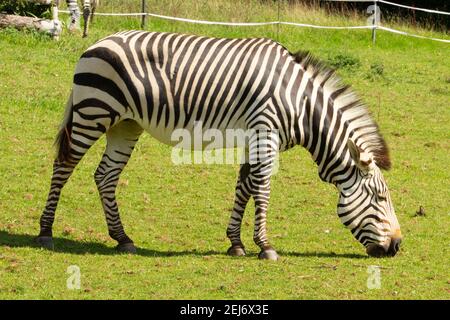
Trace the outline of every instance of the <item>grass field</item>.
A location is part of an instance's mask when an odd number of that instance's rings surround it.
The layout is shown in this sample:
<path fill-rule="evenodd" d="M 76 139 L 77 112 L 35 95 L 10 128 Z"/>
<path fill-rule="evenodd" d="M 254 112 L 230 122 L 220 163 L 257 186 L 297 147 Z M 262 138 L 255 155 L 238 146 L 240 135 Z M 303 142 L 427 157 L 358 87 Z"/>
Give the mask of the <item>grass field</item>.
<path fill-rule="evenodd" d="M 64 34 L 58 43 L 31 32 L 0 30 L 0 298 L 7 299 L 289 299 L 450 299 L 450 249 L 450 154 L 450 45 L 378 32 L 377 45 L 372 45 L 368 30 L 334 31 L 272 26 L 253 28 L 196 25 L 148 19 L 147 30 L 172 31 L 226 37 L 274 37 L 291 50 L 306 49 L 337 68 L 344 81 L 352 85 L 368 105 L 391 149 L 393 169 L 385 174 L 404 236 L 402 249 L 395 258 L 376 259 L 367 257 L 364 249 L 341 224 L 336 214 L 337 193 L 334 187 L 320 181 L 315 164 L 304 150 L 296 148 L 281 155 L 279 173 L 273 177 L 271 202 L 268 218 L 269 234 L 281 257 L 277 263 L 257 260 L 258 249 L 252 242 L 253 221 L 252 204 L 248 207 L 243 227 L 243 240 L 247 247 L 248 257 L 232 258 L 225 254 L 229 244 L 225 231 L 233 201 L 237 166 L 201 165 L 171 165 L 171 149 L 144 134 L 122 176 L 118 191 L 118 201 L 126 231 L 139 247 L 137 255 L 119 255 L 114 251 L 115 242 L 109 238 L 93 175 L 104 147 L 104 139 L 100 140 L 83 159 L 65 188 L 57 211 L 54 231 L 56 251 L 52 252 L 37 248 L 32 242 L 38 231 L 38 221 L 46 199 L 54 154 L 52 145 L 70 89 L 74 67 L 83 50 L 100 38 L 119 30 L 139 28 L 139 19 L 98 17 L 92 26 L 90 38 Z M 277 9 L 274 5 L 251 1 L 187 1 L 149 2 L 153 12 L 169 15 L 225 21 L 253 21 L 276 20 Z M 306 12 L 304 7 L 289 8 L 283 5 L 280 12 L 284 20 L 333 25 L 365 23 L 364 18 L 354 17 L 344 22 L 338 17 L 329 17 L 318 11 Z M 67 290 L 67 267 L 77 264 L 81 271 L 81 290 Z M 367 288 L 368 268 L 371 264 L 381 266 L 381 289 Z M 140 6 L 128 7 L 104 1 L 103 11 L 136 11 Z M 448 38 L 448 35 L 414 29 L 415 33 Z M 425 209 L 426 216 L 414 216 L 420 205 Z"/>

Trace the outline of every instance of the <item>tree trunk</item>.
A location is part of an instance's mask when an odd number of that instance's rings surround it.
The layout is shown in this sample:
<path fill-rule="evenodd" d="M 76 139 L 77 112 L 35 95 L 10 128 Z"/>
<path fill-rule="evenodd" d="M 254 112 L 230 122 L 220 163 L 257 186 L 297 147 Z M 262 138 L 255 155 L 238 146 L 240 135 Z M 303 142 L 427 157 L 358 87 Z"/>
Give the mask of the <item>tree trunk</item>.
<path fill-rule="evenodd" d="M 0 28 L 13 27 L 20 30 L 25 29 L 31 29 L 36 30 L 40 32 L 44 32 L 49 34 L 55 38 L 57 38 L 61 32 L 61 23 L 57 20 L 49 20 L 37 18 L 21 16 L 14 15 L 0 14 Z"/>

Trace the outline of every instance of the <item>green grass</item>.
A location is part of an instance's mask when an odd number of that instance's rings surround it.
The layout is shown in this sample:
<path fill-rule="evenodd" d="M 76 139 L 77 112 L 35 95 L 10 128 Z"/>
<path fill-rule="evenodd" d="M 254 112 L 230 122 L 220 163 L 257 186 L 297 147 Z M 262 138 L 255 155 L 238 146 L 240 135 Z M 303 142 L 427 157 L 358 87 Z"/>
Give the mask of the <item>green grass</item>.
<path fill-rule="evenodd" d="M 336 215 L 337 194 L 333 186 L 320 182 L 315 165 L 304 150 L 297 148 L 282 154 L 280 172 L 273 178 L 271 204 L 268 218 L 269 234 L 282 259 L 276 263 L 257 260 L 258 249 L 252 242 L 253 212 L 250 204 L 243 224 L 243 238 L 249 256 L 241 258 L 227 257 L 225 252 L 229 245 L 225 232 L 233 200 L 237 167 L 213 165 L 173 166 L 170 161 L 171 149 L 144 134 L 122 176 L 118 191 L 118 200 L 125 228 L 139 248 L 137 256 L 117 255 L 113 248 L 115 242 L 108 237 L 106 225 L 93 178 L 93 174 L 104 147 L 103 138 L 87 154 L 64 189 L 57 212 L 54 231 L 56 251 L 50 252 L 36 247 L 32 241 L 38 230 L 38 221 L 46 199 L 54 154 L 52 145 L 70 89 L 73 70 L 79 56 L 90 44 L 114 31 L 139 28 L 139 19 L 98 17 L 92 26 L 90 38 L 81 39 L 79 35 L 64 34 L 59 42 L 30 32 L 0 30 L 0 298 L 7 299 L 138 299 L 344 299 L 449 299 L 450 161 L 450 45 L 378 32 L 377 45 L 372 45 L 369 31 L 331 31 L 280 26 L 278 40 L 291 50 L 306 49 L 335 66 L 345 82 L 351 84 L 369 106 L 391 149 L 393 168 L 386 176 L 405 238 L 400 252 L 395 258 L 377 259 L 367 257 L 363 248 L 340 223 Z M 231 7 L 227 1 L 171 1 L 165 5 L 150 1 L 151 11 L 164 14 L 223 21 L 262 21 L 276 18 L 276 6 L 255 1 L 242 1 Z M 147 30 L 170 31 L 229 37 L 263 36 L 277 38 L 277 27 L 245 28 L 193 25 L 149 18 Z M 318 10 L 308 15 L 303 10 L 282 6 L 283 20 L 343 25 L 338 17 L 328 17 Z M 366 285 L 369 265 L 381 265 L 382 287 L 377 290 L 369 290 Z M 81 290 L 66 289 L 67 269 L 72 264 L 81 268 Z M 425 208 L 426 217 L 413 217 L 420 205 Z M 117 3 L 113 11 L 136 11 L 139 7 L 120 8 Z M 416 29 L 417 33 L 443 37 L 447 35 Z M 104 0 L 103 12 L 112 11 Z M 361 18 L 355 17 L 346 23 L 361 22 Z"/>

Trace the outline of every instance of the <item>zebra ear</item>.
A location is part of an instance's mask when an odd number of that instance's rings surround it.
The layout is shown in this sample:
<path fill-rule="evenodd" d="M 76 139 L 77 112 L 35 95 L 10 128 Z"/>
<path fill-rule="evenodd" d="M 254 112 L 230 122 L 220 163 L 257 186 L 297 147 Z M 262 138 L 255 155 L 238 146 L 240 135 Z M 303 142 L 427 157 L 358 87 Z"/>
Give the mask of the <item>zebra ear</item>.
<path fill-rule="evenodd" d="M 355 162 L 358 167 L 363 170 L 368 171 L 372 163 L 372 157 L 358 146 L 356 144 L 351 138 L 349 138 L 347 144 L 351 157 Z"/>
<path fill-rule="evenodd" d="M 351 157 L 355 162 L 356 163 L 358 164 L 360 160 L 360 149 L 351 138 L 349 138 L 347 144 Z"/>

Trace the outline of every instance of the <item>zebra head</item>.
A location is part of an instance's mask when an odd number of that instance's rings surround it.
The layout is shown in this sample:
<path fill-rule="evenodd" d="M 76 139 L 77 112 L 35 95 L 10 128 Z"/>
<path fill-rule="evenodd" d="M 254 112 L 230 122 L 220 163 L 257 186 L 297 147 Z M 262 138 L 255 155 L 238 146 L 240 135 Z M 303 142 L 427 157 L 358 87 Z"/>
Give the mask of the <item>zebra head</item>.
<path fill-rule="evenodd" d="M 346 185 L 340 187 L 340 197 L 338 205 L 338 214 L 343 224 L 350 229 L 355 238 L 366 247 L 366 251 L 368 255 L 373 257 L 394 256 L 399 249 L 402 237 L 399 224 L 394 210 L 389 192 L 385 180 L 374 156 L 358 147 L 352 139 L 349 139 L 348 146 L 352 160 L 352 173 Z"/>

